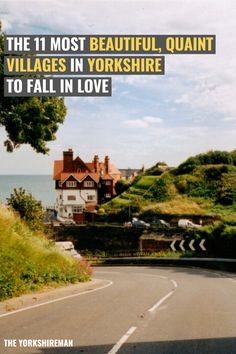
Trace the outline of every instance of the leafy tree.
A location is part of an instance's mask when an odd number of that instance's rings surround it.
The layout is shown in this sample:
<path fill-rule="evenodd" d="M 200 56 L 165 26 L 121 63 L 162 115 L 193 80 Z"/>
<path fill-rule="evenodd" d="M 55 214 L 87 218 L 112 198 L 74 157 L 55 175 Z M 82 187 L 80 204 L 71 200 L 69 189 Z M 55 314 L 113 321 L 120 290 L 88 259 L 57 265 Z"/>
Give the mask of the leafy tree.
<path fill-rule="evenodd" d="M 7 204 L 20 214 L 20 217 L 28 224 L 30 228 L 34 230 L 39 229 L 41 229 L 43 225 L 43 219 L 44 213 L 43 208 L 41 202 L 37 200 L 33 197 L 31 193 L 26 193 L 26 191 L 22 188 L 17 189 L 15 188 L 13 192 L 7 200 Z"/>
<path fill-rule="evenodd" d="M 198 155 L 201 165 L 210 164 L 229 164 L 229 165 L 233 163 L 233 160 L 230 152 L 224 151 L 219 151 L 215 150 L 217 151 L 210 151 L 205 154 L 202 154 Z"/>
<path fill-rule="evenodd" d="M 63 123 L 66 113 L 66 109 L 63 98 L 53 97 L 4 97 L 4 34 L 2 31 L 0 22 L 0 126 L 4 126 L 7 133 L 7 139 L 4 144 L 9 152 L 11 152 L 22 144 L 29 144 L 37 152 L 46 154 L 49 150 L 46 144 L 48 141 L 55 140 L 56 136 L 55 135 L 58 129 L 59 125 Z"/>
<path fill-rule="evenodd" d="M 175 170 L 177 175 L 186 174 L 191 173 L 194 169 L 200 165 L 199 157 L 198 157 L 199 155 L 195 156 L 197 157 L 191 157 L 186 160 L 186 161 L 179 165 L 177 169 Z"/>
<path fill-rule="evenodd" d="M 117 195 L 119 195 L 128 189 L 130 185 L 130 183 L 124 180 L 121 179 L 117 181 L 115 185 L 115 190 Z"/>

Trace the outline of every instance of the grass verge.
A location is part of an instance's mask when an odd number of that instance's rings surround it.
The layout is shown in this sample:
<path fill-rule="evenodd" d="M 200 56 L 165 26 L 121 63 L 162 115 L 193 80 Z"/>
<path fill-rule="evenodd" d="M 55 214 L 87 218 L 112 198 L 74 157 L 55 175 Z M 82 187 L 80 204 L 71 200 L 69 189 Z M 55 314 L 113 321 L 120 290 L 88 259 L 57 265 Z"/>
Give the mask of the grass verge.
<path fill-rule="evenodd" d="M 39 289 L 45 286 L 54 286 L 81 281 L 86 281 L 90 279 L 91 272 L 87 264 L 71 258 L 56 249 L 53 242 L 48 241 L 44 235 L 32 231 L 23 223 L 19 217 L 2 205 L 0 205 L 0 300 L 17 296 L 23 293 Z"/>

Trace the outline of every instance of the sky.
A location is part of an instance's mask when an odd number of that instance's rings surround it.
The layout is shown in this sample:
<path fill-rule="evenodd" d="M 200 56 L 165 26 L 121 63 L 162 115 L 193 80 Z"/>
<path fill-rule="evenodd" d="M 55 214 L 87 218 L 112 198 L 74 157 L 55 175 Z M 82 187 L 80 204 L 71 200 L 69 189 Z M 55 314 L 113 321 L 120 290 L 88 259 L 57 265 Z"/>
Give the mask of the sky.
<path fill-rule="evenodd" d="M 197 34 L 216 34 L 216 55 L 165 55 L 166 74 L 162 76 L 113 76 L 112 81 L 113 92 L 111 97 L 98 97 L 94 98 L 76 97 L 66 98 L 67 114 L 64 124 L 59 127 L 56 140 L 48 144 L 50 151 L 48 156 L 37 154 L 30 146 L 22 146 L 11 154 L 7 153 L 3 145 L 6 136 L 4 128 L 0 128 L 0 174 L 52 174 L 53 160 L 62 158 L 62 151 L 70 148 L 85 161 L 90 161 L 96 153 L 102 160 L 107 154 L 118 168 L 147 168 L 160 161 L 164 161 L 171 166 L 176 166 L 190 156 L 212 150 L 232 150 L 236 148 L 236 60 L 236 0 L 176 0 L 136 1 L 109 0 L 105 1 L 53 0 L 30 1 L 20 0 L 2 0 L 0 6 L 0 17 L 3 23 L 3 30 L 9 34 Z"/>

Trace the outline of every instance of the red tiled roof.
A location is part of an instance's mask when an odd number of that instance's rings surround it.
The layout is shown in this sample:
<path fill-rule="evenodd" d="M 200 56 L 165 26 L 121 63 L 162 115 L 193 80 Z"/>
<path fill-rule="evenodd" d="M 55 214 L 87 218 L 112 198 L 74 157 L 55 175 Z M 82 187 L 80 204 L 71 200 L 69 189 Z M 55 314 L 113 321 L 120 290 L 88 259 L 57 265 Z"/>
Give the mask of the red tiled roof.
<path fill-rule="evenodd" d="M 108 174 L 106 174 L 101 177 L 103 180 L 113 180 L 113 177 Z"/>
<path fill-rule="evenodd" d="M 63 170 L 63 160 L 55 160 L 54 163 L 54 168 L 53 179 L 55 180 L 60 179 L 60 175 Z"/>
<path fill-rule="evenodd" d="M 69 178 L 71 176 L 72 176 L 77 180 L 80 182 L 85 179 L 85 178 L 89 176 L 97 183 L 99 182 L 99 175 L 96 173 L 82 173 L 84 172 L 76 173 L 72 173 L 68 172 L 64 173 L 65 172 L 61 173 L 59 178 L 61 182 L 63 182 Z"/>
<path fill-rule="evenodd" d="M 54 168 L 53 179 L 55 180 L 59 180 L 63 181 L 69 177 L 71 175 L 73 175 L 76 179 L 80 181 L 86 177 L 88 175 L 90 175 L 92 179 L 98 183 L 100 176 L 101 172 L 103 172 L 103 174 L 102 179 L 115 180 L 115 183 L 120 177 L 121 179 L 121 173 L 113 164 L 109 164 L 109 172 L 107 175 L 106 170 L 105 163 L 100 161 L 98 165 L 98 169 L 97 173 L 89 171 L 94 171 L 94 164 L 93 162 L 89 162 L 85 163 L 78 157 L 73 161 L 79 161 L 85 165 L 88 169 L 88 171 L 86 172 L 76 172 L 64 173 L 63 170 L 63 160 L 58 160 L 54 161 Z"/>
<path fill-rule="evenodd" d="M 89 170 L 92 170 L 90 171 L 94 170 L 94 163 L 92 162 L 86 162 L 85 164 Z"/>

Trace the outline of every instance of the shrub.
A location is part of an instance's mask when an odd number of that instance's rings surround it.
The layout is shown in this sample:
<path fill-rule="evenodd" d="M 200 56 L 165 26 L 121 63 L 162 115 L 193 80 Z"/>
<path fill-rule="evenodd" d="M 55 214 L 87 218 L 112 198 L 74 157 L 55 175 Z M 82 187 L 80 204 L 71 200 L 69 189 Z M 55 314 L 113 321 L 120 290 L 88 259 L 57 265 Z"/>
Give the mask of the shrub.
<path fill-rule="evenodd" d="M 153 196 L 154 199 L 159 202 L 164 201 L 166 201 L 171 195 L 171 180 L 168 174 L 165 174 L 155 182 L 155 184 L 151 187 L 150 191 L 152 192 Z"/>
<path fill-rule="evenodd" d="M 200 162 L 198 157 L 197 156 L 195 157 L 191 157 L 186 160 L 186 161 L 179 165 L 177 169 L 175 171 L 177 175 L 182 174 L 186 174 L 191 173 L 194 169 L 200 165 Z"/>
<path fill-rule="evenodd" d="M 44 213 L 42 205 L 42 203 L 34 198 L 31 193 L 26 193 L 26 191 L 22 188 L 17 189 L 15 188 L 13 192 L 7 200 L 7 204 L 20 214 L 20 216 L 28 225 L 32 230 L 42 229 L 43 225 L 43 221 Z"/>
<path fill-rule="evenodd" d="M 204 171 L 204 175 L 206 179 L 211 180 L 217 180 L 221 179 L 223 173 L 227 173 L 228 171 L 229 170 L 227 165 L 217 165 L 213 166 L 210 166 L 205 168 Z"/>
<path fill-rule="evenodd" d="M 129 182 L 122 179 L 121 179 L 117 181 L 115 185 L 115 190 L 117 194 L 118 195 L 119 195 L 125 191 L 129 188 L 130 184 Z"/>
<path fill-rule="evenodd" d="M 235 163 L 236 159 L 236 153 L 235 151 L 231 152 L 223 151 L 209 151 L 208 153 L 196 155 L 195 157 L 191 157 L 181 164 L 178 167 L 175 171 L 176 174 L 183 174 L 190 173 L 197 167 L 201 165 L 220 165 L 218 164 L 232 165 Z"/>

